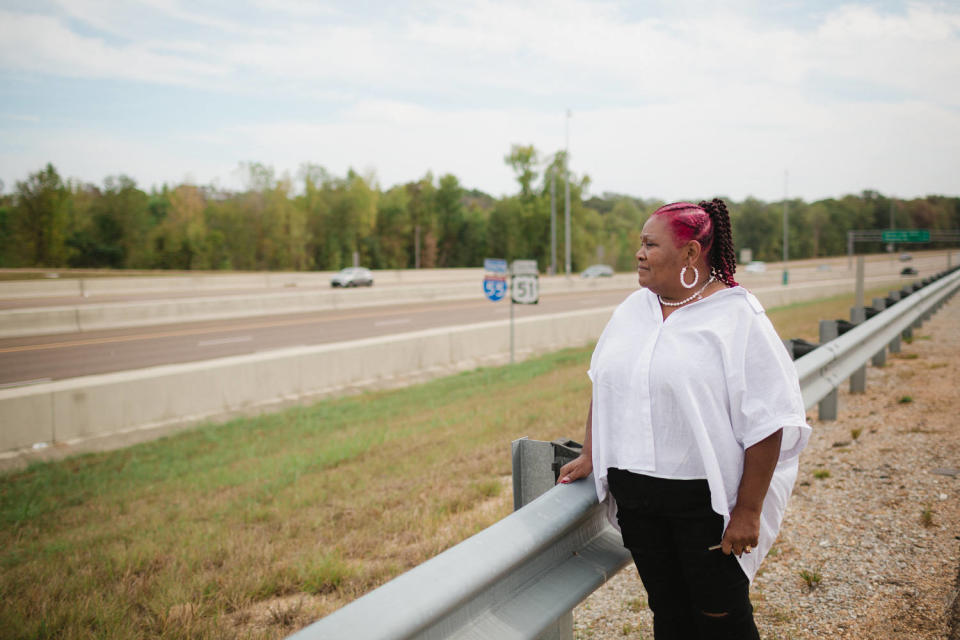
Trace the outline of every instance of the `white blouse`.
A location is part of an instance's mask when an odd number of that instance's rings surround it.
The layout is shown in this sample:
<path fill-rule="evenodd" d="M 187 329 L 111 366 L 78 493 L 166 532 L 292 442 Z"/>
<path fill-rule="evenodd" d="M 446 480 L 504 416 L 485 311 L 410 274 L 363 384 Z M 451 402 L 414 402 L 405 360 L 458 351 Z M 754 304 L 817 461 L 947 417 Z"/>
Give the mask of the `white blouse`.
<path fill-rule="evenodd" d="M 713 510 L 724 517 L 725 528 L 737 498 L 745 450 L 783 428 L 780 458 L 762 507 L 759 546 L 738 560 L 751 581 L 779 531 L 786 503 L 797 475 L 798 457 L 810 435 L 795 367 L 758 300 L 740 286 L 724 289 L 676 310 L 664 321 L 657 296 L 645 288 L 634 292 L 614 311 L 593 352 L 589 374 L 593 384 L 592 451 L 595 483 L 599 501 L 607 500 L 611 521 L 616 528 L 616 506 L 607 489 L 607 469 L 613 467 L 658 477 L 680 479 L 707 478 Z"/>

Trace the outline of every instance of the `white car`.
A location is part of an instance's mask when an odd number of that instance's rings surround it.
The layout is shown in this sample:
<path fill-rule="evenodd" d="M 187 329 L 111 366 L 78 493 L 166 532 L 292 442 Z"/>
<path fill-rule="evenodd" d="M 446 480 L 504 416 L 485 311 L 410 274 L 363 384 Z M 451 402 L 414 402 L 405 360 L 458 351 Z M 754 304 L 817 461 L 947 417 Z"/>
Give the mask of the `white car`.
<path fill-rule="evenodd" d="M 587 267 L 581 274 L 581 277 L 587 278 L 606 277 L 612 277 L 614 274 L 613 268 L 608 265 L 598 264 Z"/>
<path fill-rule="evenodd" d="M 765 262 L 761 261 L 752 261 L 745 266 L 745 271 L 751 273 L 762 273 L 766 271 Z"/>
<path fill-rule="evenodd" d="M 333 275 L 331 279 L 331 287 L 342 287 L 373 286 L 373 277 L 370 270 L 362 267 L 348 267 Z"/>

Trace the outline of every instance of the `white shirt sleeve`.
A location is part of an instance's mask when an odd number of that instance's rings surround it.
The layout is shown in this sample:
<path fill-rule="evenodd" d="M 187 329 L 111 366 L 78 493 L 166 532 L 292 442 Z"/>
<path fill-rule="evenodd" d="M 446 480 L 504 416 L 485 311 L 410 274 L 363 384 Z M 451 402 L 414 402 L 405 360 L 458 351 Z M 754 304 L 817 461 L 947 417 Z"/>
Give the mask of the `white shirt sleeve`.
<path fill-rule="evenodd" d="M 780 461 L 797 456 L 806 443 L 810 434 L 795 366 L 766 314 L 761 312 L 754 316 L 745 337 L 742 353 L 733 357 L 742 358 L 742 366 L 735 362 L 730 370 L 729 385 L 731 418 L 735 437 L 744 449 L 756 444 L 780 429 L 784 429 Z"/>

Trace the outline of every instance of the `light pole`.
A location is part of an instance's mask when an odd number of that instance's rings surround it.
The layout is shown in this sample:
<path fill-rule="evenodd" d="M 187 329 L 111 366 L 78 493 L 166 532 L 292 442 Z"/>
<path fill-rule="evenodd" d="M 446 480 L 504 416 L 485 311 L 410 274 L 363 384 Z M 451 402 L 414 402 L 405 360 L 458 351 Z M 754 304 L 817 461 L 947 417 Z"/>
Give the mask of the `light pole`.
<path fill-rule="evenodd" d="M 782 283 L 785 287 L 788 283 L 789 278 L 787 266 L 788 254 L 788 203 L 787 199 L 788 185 L 788 170 L 784 171 L 784 190 L 783 213 L 783 254 L 782 258 L 783 262 Z"/>
<path fill-rule="evenodd" d="M 556 222 L 556 166 L 554 162 L 550 170 L 550 222 L 551 252 L 550 275 L 556 275 L 557 271 Z"/>
<path fill-rule="evenodd" d="M 571 236 L 570 203 L 569 174 L 568 168 L 569 156 L 569 122 L 571 115 L 570 109 L 567 109 L 566 114 L 564 166 L 565 192 L 565 272 L 568 277 L 571 273 Z"/>

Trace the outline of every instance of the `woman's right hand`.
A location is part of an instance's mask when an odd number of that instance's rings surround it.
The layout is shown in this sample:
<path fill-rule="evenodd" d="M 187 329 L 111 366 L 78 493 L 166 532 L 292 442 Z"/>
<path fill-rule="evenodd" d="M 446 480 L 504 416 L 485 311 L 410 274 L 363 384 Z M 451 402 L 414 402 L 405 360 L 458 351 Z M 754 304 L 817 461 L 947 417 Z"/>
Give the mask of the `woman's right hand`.
<path fill-rule="evenodd" d="M 558 483 L 566 484 L 588 476 L 593 471 L 592 459 L 591 455 L 581 453 L 578 457 L 565 465 L 560 470 Z"/>

